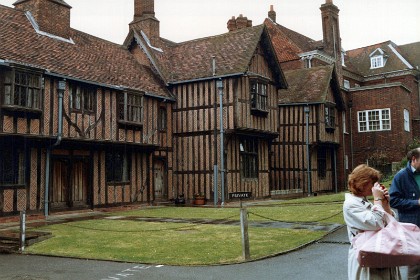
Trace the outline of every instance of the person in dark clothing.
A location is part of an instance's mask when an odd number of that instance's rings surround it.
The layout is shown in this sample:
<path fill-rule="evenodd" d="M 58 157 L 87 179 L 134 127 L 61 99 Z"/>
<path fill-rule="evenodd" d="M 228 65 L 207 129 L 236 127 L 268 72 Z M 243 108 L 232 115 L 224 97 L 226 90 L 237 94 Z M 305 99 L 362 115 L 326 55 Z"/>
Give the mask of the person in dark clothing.
<path fill-rule="evenodd" d="M 399 171 L 395 176 L 392 182 L 389 193 L 390 195 L 390 203 L 391 207 L 398 210 L 399 221 L 402 222 L 415 224 L 420 227 L 420 148 L 416 148 L 408 152 L 407 156 L 408 162 L 407 167 Z M 420 265 L 408 267 L 408 280 L 420 280 Z"/>

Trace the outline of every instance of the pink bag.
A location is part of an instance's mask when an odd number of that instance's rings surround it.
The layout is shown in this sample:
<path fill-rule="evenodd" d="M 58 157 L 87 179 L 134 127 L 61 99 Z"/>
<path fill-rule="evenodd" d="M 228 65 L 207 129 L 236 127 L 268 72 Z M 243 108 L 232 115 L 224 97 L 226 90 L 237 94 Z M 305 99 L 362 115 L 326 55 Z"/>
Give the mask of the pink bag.
<path fill-rule="evenodd" d="M 382 268 L 420 264 L 420 228 L 414 224 L 398 222 L 392 215 L 385 213 L 388 222 L 387 226 L 377 231 L 366 231 L 358 234 L 352 241 L 353 246 L 358 250 L 358 262 L 363 267 Z"/>

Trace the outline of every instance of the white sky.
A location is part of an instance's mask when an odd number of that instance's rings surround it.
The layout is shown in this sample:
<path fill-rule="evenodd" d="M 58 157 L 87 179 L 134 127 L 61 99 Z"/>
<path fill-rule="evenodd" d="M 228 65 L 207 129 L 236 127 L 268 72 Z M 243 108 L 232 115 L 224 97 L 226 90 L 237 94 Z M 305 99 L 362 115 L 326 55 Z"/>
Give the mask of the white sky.
<path fill-rule="evenodd" d="M 227 32 L 227 21 L 232 17 L 242 14 L 252 20 L 254 25 L 261 24 L 267 16 L 270 5 L 274 5 L 278 23 L 315 40 L 322 40 L 321 12 L 319 8 L 326 0 L 155 0 L 155 8 L 156 18 L 160 21 L 161 37 L 177 42 L 185 41 L 219 34 Z M 340 26 L 343 49 L 349 50 L 390 40 L 399 45 L 420 41 L 420 0 L 333 0 L 334 4 L 340 9 Z M 134 0 L 64 0 L 73 7 L 71 13 L 71 27 L 116 43 L 122 44 L 128 32 L 128 24 L 133 18 Z M 0 0 L 0 4 L 12 7 L 15 0 Z"/>

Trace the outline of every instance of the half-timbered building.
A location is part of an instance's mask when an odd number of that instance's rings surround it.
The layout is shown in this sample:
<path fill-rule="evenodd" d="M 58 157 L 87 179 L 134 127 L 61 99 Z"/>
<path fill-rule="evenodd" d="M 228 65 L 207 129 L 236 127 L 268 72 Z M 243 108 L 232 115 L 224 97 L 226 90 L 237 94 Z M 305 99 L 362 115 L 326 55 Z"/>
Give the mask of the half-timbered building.
<path fill-rule="evenodd" d="M 265 22 L 288 84 L 288 89 L 279 92 L 279 138 L 275 139 L 272 157 L 270 186 L 272 196 L 285 196 L 308 194 L 330 191 L 344 190 L 347 172 L 346 163 L 350 138 L 346 129 L 347 98 L 341 88 L 342 78 L 341 43 L 339 25 L 338 9 L 331 1 L 327 0 L 321 7 L 323 40 L 319 41 L 314 40 L 281 25 L 276 22 L 276 14 L 272 6 Z"/>
<path fill-rule="evenodd" d="M 70 6 L 63 0 L 20 0 L 15 2 L 15 9 L 0 5 L 0 201 L 0 215 L 9 215 L 25 210 L 29 212 L 48 212 L 57 210 L 87 208 L 139 202 L 150 202 L 165 195 L 153 187 L 156 176 L 167 170 L 171 139 L 171 133 L 166 124 L 171 114 L 171 103 L 175 100 L 162 82 L 152 71 L 150 67 L 137 63 L 128 50 L 118 45 L 70 28 Z"/>
<path fill-rule="evenodd" d="M 254 197 L 269 197 L 269 158 L 272 140 L 277 137 L 278 120 L 277 116 L 278 90 L 287 86 L 265 26 L 262 25 L 251 27 L 246 19 L 242 28 L 236 28 L 225 34 L 176 44 L 159 38 L 154 14 L 145 1 L 137 1 L 135 22 L 131 24 L 131 31 L 124 44 L 137 56 L 138 61 L 145 61 L 154 67 L 155 71 L 167 85 L 176 101 L 172 106 L 173 157 L 173 175 L 171 192 L 176 197 L 183 194 L 186 199 L 192 199 L 194 194 L 201 193 L 208 199 L 223 202 L 231 192 L 249 192 Z"/>

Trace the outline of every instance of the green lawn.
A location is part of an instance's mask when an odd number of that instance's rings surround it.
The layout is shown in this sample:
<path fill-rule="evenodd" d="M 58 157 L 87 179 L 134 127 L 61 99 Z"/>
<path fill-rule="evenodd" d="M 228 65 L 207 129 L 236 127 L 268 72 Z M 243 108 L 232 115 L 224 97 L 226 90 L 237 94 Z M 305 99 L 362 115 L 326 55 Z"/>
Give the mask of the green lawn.
<path fill-rule="evenodd" d="M 242 262 L 241 229 L 236 225 L 210 225 L 187 223 L 164 223 L 127 220 L 95 219 L 48 226 L 36 229 L 53 232 L 52 238 L 27 248 L 27 253 L 72 257 L 145 263 L 152 263 L 174 265 L 203 265 Z M 249 215 L 249 222 L 258 221 L 280 221 L 299 222 L 344 223 L 341 211 L 344 194 L 319 196 L 286 201 L 269 202 L 247 207 Z M 321 238 L 327 232 L 296 229 L 274 228 L 262 228 L 249 226 L 249 231 L 251 259 L 256 259 L 284 252 L 298 247 Z M 239 221 L 239 208 L 185 207 L 154 207 L 108 214 L 113 216 L 214 219 L 227 219 Z"/>

